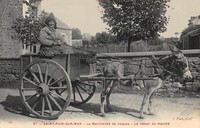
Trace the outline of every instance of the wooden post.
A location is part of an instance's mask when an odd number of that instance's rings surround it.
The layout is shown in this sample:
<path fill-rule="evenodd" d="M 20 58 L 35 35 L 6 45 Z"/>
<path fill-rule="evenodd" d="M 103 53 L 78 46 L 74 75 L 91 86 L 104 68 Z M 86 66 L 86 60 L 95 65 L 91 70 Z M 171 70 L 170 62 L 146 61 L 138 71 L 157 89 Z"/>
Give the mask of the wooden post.
<path fill-rule="evenodd" d="M 67 72 L 70 76 L 70 54 L 69 52 L 67 56 L 68 56 L 67 60 L 68 58 L 67 63 Z"/>

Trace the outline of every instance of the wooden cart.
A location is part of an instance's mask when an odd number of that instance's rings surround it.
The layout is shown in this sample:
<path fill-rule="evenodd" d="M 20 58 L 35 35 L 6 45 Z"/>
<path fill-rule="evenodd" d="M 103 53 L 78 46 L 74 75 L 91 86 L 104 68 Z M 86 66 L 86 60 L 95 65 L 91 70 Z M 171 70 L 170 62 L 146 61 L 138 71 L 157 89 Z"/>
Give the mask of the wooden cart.
<path fill-rule="evenodd" d="M 55 119 L 64 112 L 69 105 L 75 106 L 83 104 L 90 100 L 95 92 L 96 88 L 96 82 L 101 80 L 102 84 L 102 92 L 105 91 L 105 86 L 106 80 L 117 80 L 117 78 L 111 77 L 106 77 L 100 76 L 96 72 L 96 67 L 95 63 L 91 64 L 86 63 L 85 57 L 83 59 L 81 54 L 74 54 L 58 55 L 52 58 L 45 58 L 35 54 L 31 54 L 27 55 L 21 55 L 21 80 L 20 93 L 23 103 L 30 113 L 35 116 L 39 118 L 46 119 Z M 152 79 L 154 78 L 135 78 L 138 80 L 143 80 Z M 119 79 L 123 80 L 131 80 L 127 77 L 121 78 Z M 96 63 L 96 56 L 92 56 L 92 57 Z"/>
<path fill-rule="evenodd" d="M 45 58 L 39 55 L 35 54 L 30 54 L 26 55 L 21 55 L 21 79 L 20 93 L 23 103 L 30 113 L 39 118 L 48 119 L 55 119 L 64 112 L 69 105 L 75 106 L 83 104 L 87 102 L 93 95 L 96 89 L 95 82 L 91 82 L 86 80 L 80 81 L 81 74 L 85 77 L 87 76 L 91 76 L 91 70 L 90 65 L 84 62 L 84 58 L 81 58 L 81 54 L 74 54 L 58 55 L 52 58 Z M 94 67 L 96 66 L 91 66 Z"/>

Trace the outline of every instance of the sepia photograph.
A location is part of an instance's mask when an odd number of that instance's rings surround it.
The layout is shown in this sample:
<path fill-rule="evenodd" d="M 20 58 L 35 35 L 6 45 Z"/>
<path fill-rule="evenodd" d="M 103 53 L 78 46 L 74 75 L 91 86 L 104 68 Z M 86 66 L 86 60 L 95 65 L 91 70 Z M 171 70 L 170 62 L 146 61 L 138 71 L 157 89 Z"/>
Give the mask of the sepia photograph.
<path fill-rule="evenodd" d="M 0 0 L 0 128 L 106 128 L 200 128 L 200 15 L 199 0 L 83 0 Z"/>

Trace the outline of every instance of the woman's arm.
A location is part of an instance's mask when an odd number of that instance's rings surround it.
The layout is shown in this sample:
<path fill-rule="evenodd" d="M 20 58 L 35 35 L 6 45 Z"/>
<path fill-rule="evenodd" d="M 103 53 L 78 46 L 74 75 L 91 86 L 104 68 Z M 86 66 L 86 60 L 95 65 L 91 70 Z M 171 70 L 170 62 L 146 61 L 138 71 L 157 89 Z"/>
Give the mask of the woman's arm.
<path fill-rule="evenodd" d="M 51 46 L 55 44 L 56 43 L 54 38 L 52 35 L 52 38 L 49 38 L 50 35 L 49 35 L 47 30 L 44 28 L 40 31 L 39 38 L 42 45 Z"/>

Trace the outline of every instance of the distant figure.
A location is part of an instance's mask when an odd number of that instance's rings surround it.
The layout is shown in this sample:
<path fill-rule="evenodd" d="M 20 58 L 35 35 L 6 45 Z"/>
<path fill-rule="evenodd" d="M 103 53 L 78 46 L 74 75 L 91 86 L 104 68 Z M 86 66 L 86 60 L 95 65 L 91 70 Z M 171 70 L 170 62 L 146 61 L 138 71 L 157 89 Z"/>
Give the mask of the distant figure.
<path fill-rule="evenodd" d="M 66 54 L 72 52 L 70 46 L 66 45 L 67 44 L 68 44 L 61 34 L 57 31 L 56 32 L 57 25 L 56 21 L 54 17 L 53 13 L 50 13 L 50 14 L 46 20 L 45 21 L 45 27 L 41 29 L 39 36 L 39 39 L 41 43 L 39 54 L 43 55 L 44 56 L 53 56 L 57 54 Z"/>

